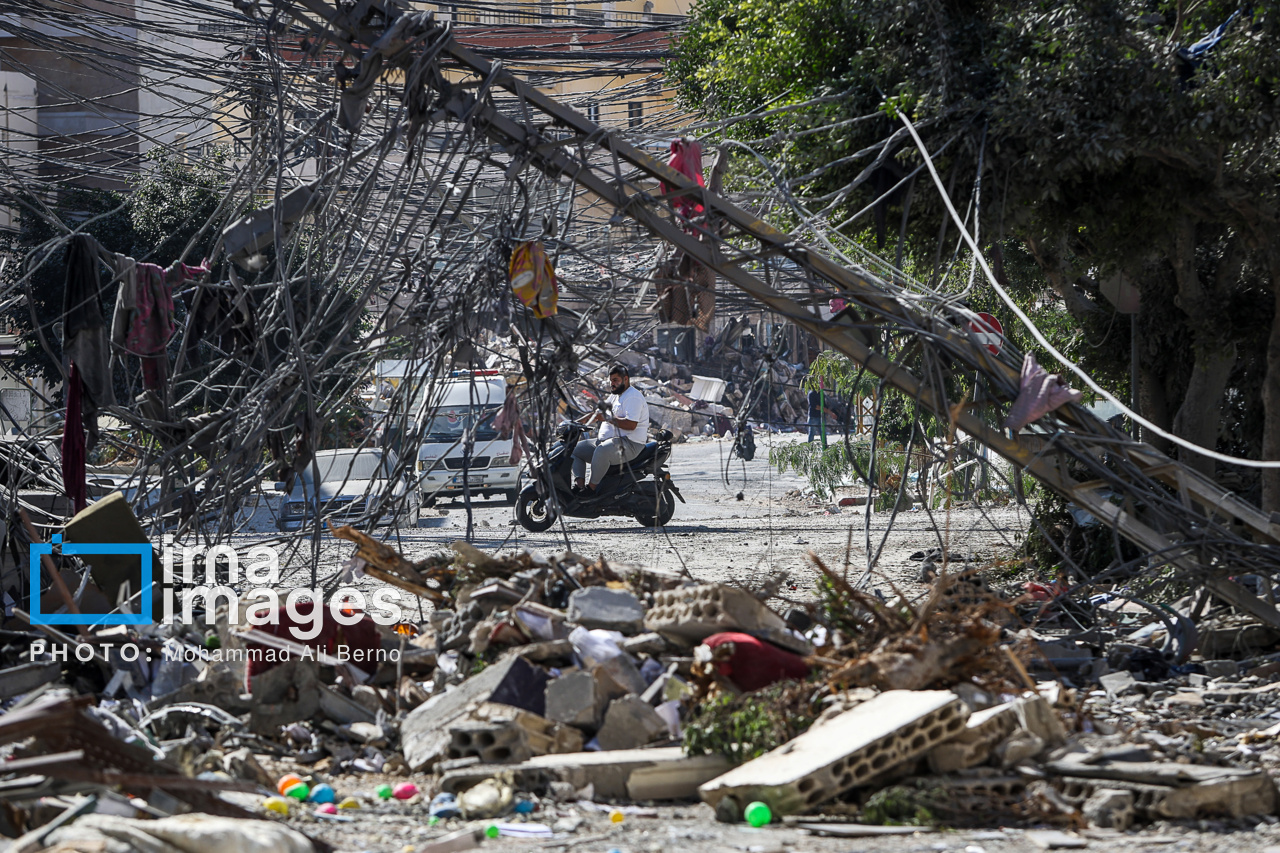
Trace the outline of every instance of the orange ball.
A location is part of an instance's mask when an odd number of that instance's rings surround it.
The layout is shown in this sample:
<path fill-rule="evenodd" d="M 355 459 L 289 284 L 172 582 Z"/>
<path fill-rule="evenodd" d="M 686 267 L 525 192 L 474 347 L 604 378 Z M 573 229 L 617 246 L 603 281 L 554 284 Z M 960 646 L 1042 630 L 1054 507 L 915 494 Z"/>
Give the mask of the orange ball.
<path fill-rule="evenodd" d="M 287 789 L 295 785 L 302 783 L 303 781 L 300 777 L 294 774 L 286 774 L 279 779 L 277 785 L 277 789 L 280 794 L 284 794 Z"/>

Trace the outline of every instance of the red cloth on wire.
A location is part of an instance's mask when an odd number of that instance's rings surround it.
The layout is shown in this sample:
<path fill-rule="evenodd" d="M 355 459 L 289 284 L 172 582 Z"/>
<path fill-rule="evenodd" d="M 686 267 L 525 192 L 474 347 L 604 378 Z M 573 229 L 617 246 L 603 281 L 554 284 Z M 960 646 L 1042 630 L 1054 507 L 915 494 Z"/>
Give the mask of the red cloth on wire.
<path fill-rule="evenodd" d="M 676 139 L 671 142 L 670 147 L 671 155 L 667 164 L 701 186 L 705 186 L 702 170 L 702 151 L 699 142 Z M 679 196 L 671 199 L 672 206 L 685 218 L 692 218 L 705 212 L 703 206 L 694 196 Z M 670 189 L 664 182 L 662 192 L 666 192 Z"/>
<path fill-rule="evenodd" d="M 71 361 L 66 391 L 66 409 L 63 435 L 61 445 L 61 467 L 64 489 L 77 514 L 87 506 L 86 461 L 86 444 L 82 414 L 82 384 L 78 365 Z"/>

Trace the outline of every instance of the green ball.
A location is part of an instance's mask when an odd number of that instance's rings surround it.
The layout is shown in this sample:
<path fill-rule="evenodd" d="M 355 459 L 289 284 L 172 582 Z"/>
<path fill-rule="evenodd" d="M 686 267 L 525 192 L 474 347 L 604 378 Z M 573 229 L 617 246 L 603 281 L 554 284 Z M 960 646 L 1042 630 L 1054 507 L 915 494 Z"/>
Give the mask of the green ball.
<path fill-rule="evenodd" d="M 759 801 L 754 801 L 747 805 L 744 811 L 744 819 L 753 827 L 760 827 L 769 824 L 772 820 L 772 814 L 770 809 L 767 804 Z"/>
<path fill-rule="evenodd" d="M 485 833 L 488 838 L 497 838 L 500 834 L 500 828 L 496 825 L 490 825 L 486 828 Z"/>
<path fill-rule="evenodd" d="M 304 782 L 299 782 L 287 788 L 284 793 L 286 797 L 289 797 L 299 801 L 305 801 L 310 793 L 310 787 Z"/>
<path fill-rule="evenodd" d="M 381 799 L 388 799 L 392 797 L 393 793 L 392 787 L 388 784 L 380 784 L 375 790 L 376 795 Z"/>

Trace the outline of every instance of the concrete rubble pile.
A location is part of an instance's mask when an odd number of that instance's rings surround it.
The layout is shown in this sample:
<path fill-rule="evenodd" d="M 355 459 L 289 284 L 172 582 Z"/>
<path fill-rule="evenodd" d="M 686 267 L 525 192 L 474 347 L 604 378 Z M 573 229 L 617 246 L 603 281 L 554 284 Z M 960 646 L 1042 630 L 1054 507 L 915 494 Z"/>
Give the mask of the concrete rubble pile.
<path fill-rule="evenodd" d="M 1124 830 L 1143 822 L 1243 818 L 1277 811 L 1272 769 L 1280 766 L 1275 696 L 1280 694 L 1280 665 L 1269 659 L 1196 661 L 1165 668 L 1158 678 L 1099 666 L 1057 641 L 1034 642 L 1002 597 L 942 571 L 923 601 L 890 603 L 856 588 L 814 558 L 825 581 L 818 603 L 777 612 L 752 591 L 571 554 L 493 556 L 460 541 L 448 552 L 414 562 L 358 530 L 332 531 L 355 546 L 351 569 L 418 594 L 433 607 L 422 618 L 387 627 L 363 617 L 300 641 L 279 630 L 252 629 L 216 611 L 210 628 L 187 625 L 54 629 L 6 622 L 0 674 L 0 831 L 20 850 L 326 850 L 351 844 L 343 829 L 386 839 L 380 827 L 409 820 L 418 851 L 464 850 L 491 837 L 564 838 L 632 817 L 655 816 L 658 803 L 704 802 L 721 822 L 784 823 L 824 833 L 874 823 L 1040 825 Z M 291 651 L 266 664 L 218 652 L 251 648 Z M 102 586 L 108 573 L 94 566 L 88 581 Z M 131 643 L 145 651 L 137 661 L 120 651 Z M 60 642 L 90 653 L 55 655 Z M 1070 672 L 1052 661 L 1075 660 Z"/>

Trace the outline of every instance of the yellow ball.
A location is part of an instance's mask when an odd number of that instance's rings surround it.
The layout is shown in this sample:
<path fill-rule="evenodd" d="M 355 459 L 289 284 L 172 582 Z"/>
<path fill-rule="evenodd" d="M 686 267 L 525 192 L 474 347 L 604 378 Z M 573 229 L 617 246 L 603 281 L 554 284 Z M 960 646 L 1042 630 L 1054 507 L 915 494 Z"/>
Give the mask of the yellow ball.
<path fill-rule="evenodd" d="M 262 804 L 264 808 L 285 815 L 289 815 L 289 801 L 283 797 L 273 796 L 265 799 Z"/>

